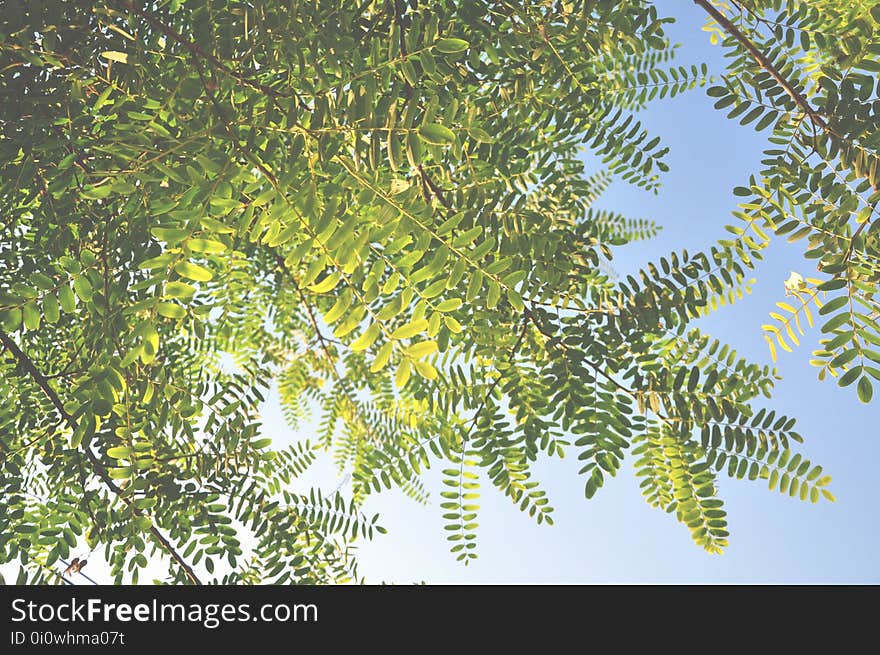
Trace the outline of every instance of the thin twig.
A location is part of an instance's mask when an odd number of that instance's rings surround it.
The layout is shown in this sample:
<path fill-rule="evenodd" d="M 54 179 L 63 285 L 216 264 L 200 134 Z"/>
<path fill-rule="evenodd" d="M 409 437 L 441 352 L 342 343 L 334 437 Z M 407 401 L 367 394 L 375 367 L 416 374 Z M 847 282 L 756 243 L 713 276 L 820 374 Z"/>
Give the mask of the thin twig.
<path fill-rule="evenodd" d="M 694 0 L 695 4 L 702 8 L 747 50 L 761 67 L 765 69 L 773 78 L 804 112 L 815 125 L 824 131 L 828 131 L 828 124 L 811 105 L 807 99 L 785 78 L 765 54 L 760 51 L 742 31 L 738 28 L 722 13 L 707 0 Z"/>
<path fill-rule="evenodd" d="M 66 423 L 74 430 L 78 429 L 77 423 L 64 407 L 63 403 L 46 378 L 37 368 L 34 363 L 5 332 L 0 331 L 0 342 L 18 361 L 21 367 L 35 382 L 49 399 Z M 130 507 L 135 515 L 141 515 L 141 513 L 124 494 L 123 490 L 110 477 L 106 469 L 89 447 L 83 449 L 94 472 L 114 494 Z M 169 555 L 183 570 L 193 584 L 202 584 L 192 568 L 183 558 L 169 541 L 155 526 L 151 524 L 149 531 Z"/>

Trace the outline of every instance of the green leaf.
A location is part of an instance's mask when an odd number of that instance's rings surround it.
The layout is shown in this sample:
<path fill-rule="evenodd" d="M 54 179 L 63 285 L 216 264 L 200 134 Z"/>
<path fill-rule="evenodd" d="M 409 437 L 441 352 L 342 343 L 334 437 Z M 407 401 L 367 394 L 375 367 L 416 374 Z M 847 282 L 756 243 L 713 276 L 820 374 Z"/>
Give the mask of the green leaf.
<path fill-rule="evenodd" d="M 391 337 L 393 339 L 406 339 L 414 336 L 426 330 L 428 326 L 428 321 L 423 319 L 419 319 L 410 322 L 397 328 L 397 329 L 392 332 Z"/>
<path fill-rule="evenodd" d="M 93 295 L 93 289 L 87 278 L 83 275 L 82 275 L 75 278 L 73 282 L 73 288 L 78 298 L 84 302 L 91 302 Z"/>
<path fill-rule="evenodd" d="M 195 294 L 196 290 L 192 285 L 179 281 L 174 281 L 166 284 L 164 292 L 167 297 L 181 299 L 190 299 Z"/>
<path fill-rule="evenodd" d="M 93 417 L 87 414 L 80 417 L 76 427 L 71 435 L 70 442 L 71 448 L 77 449 L 84 440 L 91 437 L 94 433 L 95 427 Z"/>
<path fill-rule="evenodd" d="M 454 54 L 462 52 L 469 48 L 469 43 L 463 39 L 455 38 L 440 38 L 435 44 L 435 48 L 440 52 L 444 54 Z"/>
<path fill-rule="evenodd" d="M 221 242 L 214 240 L 202 238 L 192 238 L 188 240 L 186 244 L 189 249 L 195 252 L 206 253 L 223 253 L 226 249 L 226 245 Z"/>
<path fill-rule="evenodd" d="M 169 302 L 161 302 L 161 301 L 156 304 L 156 309 L 159 315 L 167 318 L 176 319 L 183 318 L 186 314 L 186 310 L 179 305 Z"/>
<path fill-rule="evenodd" d="M 512 289 L 508 289 L 506 294 L 508 301 L 515 311 L 522 312 L 525 308 L 525 306 L 522 298 L 518 292 Z"/>
<path fill-rule="evenodd" d="M 144 260 L 138 267 L 145 270 L 153 270 L 167 267 L 175 258 L 174 254 L 169 252 Z"/>
<path fill-rule="evenodd" d="M 501 288 L 499 284 L 496 280 L 490 278 L 487 282 L 488 288 L 486 299 L 486 304 L 487 308 L 494 308 L 499 302 L 501 295 Z"/>
<path fill-rule="evenodd" d="M 840 327 L 849 321 L 849 317 L 848 313 L 841 313 L 831 319 L 824 324 L 820 330 L 824 333 L 832 332 Z"/>
<path fill-rule="evenodd" d="M 0 325 L 1 323 L 5 332 L 13 332 L 18 329 L 22 322 L 22 313 L 21 308 L 15 307 L 5 310 L 0 310 Z"/>
<path fill-rule="evenodd" d="M 323 280 L 315 284 L 309 285 L 308 289 L 315 293 L 320 294 L 327 293 L 333 290 L 337 285 L 341 278 L 341 272 L 335 271 L 326 276 Z"/>
<path fill-rule="evenodd" d="M 848 296 L 840 296 L 825 303 L 819 310 L 819 315 L 827 315 L 835 312 L 845 306 L 848 302 Z"/>
<path fill-rule="evenodd" d="M 116 51 L 111 50 L 109 51 L 103 51 L 100 56 L 114 62 L 124 63 L 128 63 L 128 57 L 127 53 Z"/>
<path fill-rule="evenodd" d="M 425 340 L 411 345 L 406 349 L 408 354 L 415 359 L 419 359 L 434 353 L 437 352 L 438 348 L 436 341 L 430 340 Z"/>
<path fill-rule="evenodd" d="M 858 368 L 852 368 L 847 371 L 839 378 L 838 383 L 839 386 L 844 387 L 848 386 L 856 381 L 862 371 Z"/>
<path fill-rule="evenodd" d="M 101 93 L 95 101 L 92 107 L 93 111 L 97 112 L 106 104 L 113 90 L 112 86 L 108 85 Z"/>
<path fill-rule="evenodd" d="M 41 319 L 41 315 L 37 307 L 36 302 L 32 300 L 28 302 L 22 307 L 23 323 L 26 330 L 37 330 L 39 327 Z"/>
<path fill-rule="evenodd" d="M 213 278 L 213 273 L 208 269 L 200 265 L 185 261 L 182 261 L 175 264 L 174 269 L 180 276 L 194 281 L 207 282 Z"/>
<path fill-rule="evenodd" d="M 361 336 L 350 345 L 350 349 L 356 352 L 359 352 L 368 349 L 373 344 L 380 334 L 380 327 L 378 323 L 371 323 Z"/>
<path fill-rule="evenodd" d="M 470 137 L 480 142 L 485 143 L 491 143 L 495 141 L 490 134 L 483 129 L 479 127 L 470 126 L 472 127 L 467 128 L 467 132 Z"/>
<path fill-rule="evenodd" d="M 104 398 L 96 398 L 92 400 L 92 410 L 95 416 L 105 417 L 111 414 L 112 410 L 112 403 Z"/>
<path fill-rule="evenodd" d="M 437 123 L 427 123 L 419 127 L 418 132 L 419 137 L 424 141 L 433 145 L 448 145 L 455 141 L 455 134 L 449 128 Z"/>
<path fill-rule="evenodd" d="M 70 313 L 75 312 L 76 302 L 74 293 L 70 287 L 66 285 L 61 285 L 58 290 L 58 299 L 62 310 L 66 313 Z"/>
<path fill-rule="evenodd" d="M 873 393 L 872 384 L 868 376 L 862 376 L 857 387 L 857 394 L 860 401 L 867 404 L 871 401 Z"/>

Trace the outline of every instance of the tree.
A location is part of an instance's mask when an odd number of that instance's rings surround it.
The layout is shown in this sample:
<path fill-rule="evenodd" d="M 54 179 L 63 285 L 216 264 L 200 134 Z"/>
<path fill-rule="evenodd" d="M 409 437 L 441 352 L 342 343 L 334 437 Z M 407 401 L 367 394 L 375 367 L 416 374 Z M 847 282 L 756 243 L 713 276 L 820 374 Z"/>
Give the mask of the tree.
<path fill-rule="evenodd" d="M 711 84 L 706 66 L 677 67 L 656 6 L 643 0 L 562 2 L 330 1 L 252 4 L 170 0 L 148 4 L 116 0 L 106 3 L 8 3 L 3 15 L 0 291 L 2 493 L 0 497 L 0 561 L 21 561 L 24 579 L 53 580 L 73 548 L 102 549 L 117 581 L 134 580 L 152 558 L 167 563 L 167 583 L 328 582 L 359 578 L 351 544 L 382 528 L 359 510 L 366 495 L 395 485 L 424 500 L 420 472 L 433 461 L 445 462 L 441 503 L 452 552 L 465 563 L 475 557 L 479 486 L 489 482 L 540 523 L 553 523 L 549 500 L 529 469 L 538 458 L 577 453 L 588 499 L 620 470 L 628 450 L 647 502 L 674 515 L 706 551 L 720 552 L 729 540 L 717 475 L 765 480 L 771 489 L 806 500 L 833 499 L 823 469 L 792 448 L 802 440 L 794 421 L 769 407 L 776 370 L 746 360 L 692 325 L 694 319 L 739 298 L 772 233 L 804 240 L 821 277 L 789 280 L 793 301 L 766 326 L 770 347 L 790 348 L 817 312 L 824 320 L 816 365 L 869 402 L 878 371 L 877 220 L 878 12 L 867 4 L 828 0 L 718 3 L 695 0 L 707 13 L 707 31 L 730 52 L 728 70 L 707 89 L 732 119 L 772 132 L 764 168 L 735 190 L 742 198 L 732 236 L 699 253 L 675 252 L 618 282 L 606 266 L 617 248 L 656 234 L 657 225 L 596 208 L 594 204 L 613 176 L 657 192 L 667 151 L 635 116 L 651 100 Z M 312 440 L 277 450 L 260 433 L 259 405 L 277 383 L 287 421 L 294 426 L 310 411 L 318 411 L 322 429 Z M 293 482 L 322 450 L 352 479 L 352 498 L 291 491 Z M 579 155 L 585 145 L 607 169 L 589 176 Z"/>

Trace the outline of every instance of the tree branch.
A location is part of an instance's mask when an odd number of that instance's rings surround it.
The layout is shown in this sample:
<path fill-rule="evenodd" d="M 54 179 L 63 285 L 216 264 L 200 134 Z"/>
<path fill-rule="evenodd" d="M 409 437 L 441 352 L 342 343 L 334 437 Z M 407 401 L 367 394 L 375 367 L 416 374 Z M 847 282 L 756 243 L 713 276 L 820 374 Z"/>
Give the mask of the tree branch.
<path fill-rule="evenodd" d="M 422 165 L 420 163 L 417 168 L 420 178 L 424 186 L 430 190 L 443 206 L 447 209 L 451 209 L 451 205 L 445 197 L 443 191 L 424 170 Z"/>
<path fill-rule="evenodd" d="M 809 118 L 813 124 L 824 131 L 828 130 L 828 124 L 811 105 L 807 99 L 786 79 L 764 53 L 759 50 L 744 33 L 737 28 L 731 21 L 707 0 L 694 0 L 695 4 L 701 7 L 748 51 L 760 66 L 766 70 L 773 78 L 804 112 Z"/>
<path fill-rule="evenodd" d="M 0 343 L 15 357 L 19 364 L 47 396 L 66 423 L 75 431 L 78 427 L 76 421 L 65 409 L 61 399 L 51 386 L 48 380 L 39 370 L 34 363 L 5 332 L 0 331 Z M 95 473 L 113 493 L 132 509 L 133 513 L 138 516 L 142 515 L 129 498 L 125 496 L 123 491 L 110 477 L 106 469 L 89 447 L 83 449 Z M 173 560 L 180 566 L 193 584 L 202 584 L 191 567 L 182 557 L 168 540 L 155 526 L 151 524 L 149 531 Z"/>

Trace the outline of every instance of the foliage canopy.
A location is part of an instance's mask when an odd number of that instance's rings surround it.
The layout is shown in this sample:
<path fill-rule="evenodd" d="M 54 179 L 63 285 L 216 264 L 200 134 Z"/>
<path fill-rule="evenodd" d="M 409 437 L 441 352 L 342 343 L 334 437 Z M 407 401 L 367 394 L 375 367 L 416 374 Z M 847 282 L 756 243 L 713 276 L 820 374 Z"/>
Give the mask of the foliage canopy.
<path fill-rule="evenodd" d="M 0 277 L 0 457 L 0 562 L 19 560 L 33 580 L 54 580 L 74 550 L 101 551 L 117 581 L 134 580 L 157 552 L 167 564 L 166 582 L 329 582 L 359 578 L 350 544 L 382 528 L 359 508 L 366 495 L 396 485 L 418 500 L 427 496 L 419 474 L 433 461 L 443 462 L 442 509 L 452 552 L 466 563 L 475 556 L 480 485 L 496 487 L 539 523 L 552 523 L 552 508 L 530 465 L 540 458 L 576 454 L 588 499 L 618 473 L 628 452 L 647 502 L 674 515 L 706 551 L 719 552 L 727 545 L 726 513 L 717 492 L 717 476 L 766 481 L 770 489 L 805 500 L 833 499 L 823 469 L 794 449 L 802 440 L 794 421 L 767 405 L 777 373 L 769 366 L 749 362 L 693 325 L 694 320 L 739 298 L 774 235 L 801 242 L 817 276 L 788 280 L 791 297 L 764 327 L 771 350 L 792 348 L 816 320 L 822 328 L 814 363 L 868 403 L 880 374 L 878 181 L 880 13 L 871 3 L 831 0 L 714 3 L 702 0 L 708 30 L 728 55 L 726 71 L 711 80 L 706 66 L 677 66 L 657 7 L 646 1 L 318 1 L 281 3 L 162 0 L 152 3 L 7 2 L 1 22 Z M 674 252 L 621 281 L 606 266 L 616 249 L 655 234 L 658 226 L 594 206 L 613 176 L 653 192 L 661 185 L 666 149 L 636 118 L 648 102 L 703 86 L 729 118 L 770 134 L 763 167 L 742 181 L 731 236 L 698 253 Z M 259 407 L 275 384 L 291 426 L 316 411 L 321 430 L 308 441 L 277 450 L 261 434 Z M 323 449 L 351 476 L 352 497 L 297 490 L 296 479 Z M 604 171 L 588 176 L 580 154 L 585 147 L 604 163 Z"/>

